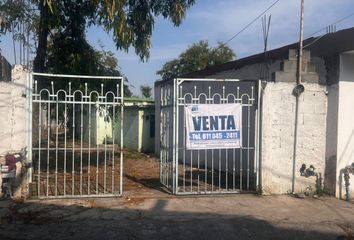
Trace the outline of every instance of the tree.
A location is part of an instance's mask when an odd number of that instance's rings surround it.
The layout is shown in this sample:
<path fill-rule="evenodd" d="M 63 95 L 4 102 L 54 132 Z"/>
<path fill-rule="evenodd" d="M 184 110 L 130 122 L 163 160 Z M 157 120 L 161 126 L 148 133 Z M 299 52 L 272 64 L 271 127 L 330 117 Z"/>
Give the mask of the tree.
<path fill-rule="evenodd" d="M 176 26 L 180 24 L 186 13 L 186 10 L 194 4 L 195 0 L 137 0 L 133 1 L 123 0 L 78 0 L 74 1 L 70 0 L 39 0 L 25 1 L 29 8 L 19 8 L 13 7 L 13 3 L 20 4 L 24 2 L 23 0 L 3 0 L 0 4 L 0 14 L 1 18 L 0 23 L 1 28 L 0 34 L 9 31 L 14 31 L 10 26 L 12 22 L 18 23 L 24 19 L 17 16 L 38 16 L 37 21 L 33 24 L 36 25 L 37 49 L 33 67 L 35 72 L 46 72 L 46 67 L 48 40 L 52 34 L 66 26 L 66 13 L 72 11 L 79 13 L 72 23 L 75 30 L 77 26 L 84 28 L 91 25 L 95 25 L 103 27 L 112 36 L 117 48 L 127 51 L 130 47 L 134 48 L 137 55 L 143 60 L 149 59 L 149 51 L 151 44 L 151 38 L 154 25 L 154 19 L 159 16 L 168 19 Z M 6 10 L 9 5 L 13 11 Z"/>
<path fill-rule="evenodd" d="M 150 86 L 146 85 L 144 85 L 140 86 L 140 88 L 141 94 L 143 98 L 151 98 L 152 96 L 152 88 Z"/>
<path fill-rule="evenodd" d="M 220 64 L 233 60 L 235 58 L 235 54 L 232 49 L 228 46 L 220 42 L 219 41 L 218 46 L 214 47 L 210 47 L 208 41 L 200 41 L 197 43 L 195 43 L 186 50 L 180 54 L 178 58 L 172 60 L 165 63 L 162 68 L 156 73 L 161 76 L 163 80 L 167 79 L 171 79 L 179 76 L 185 74 L 195 71 L 201 70 L 209 66 Z"/>
<path fill-rule="evenodd" d="M 114 76 L 123 76 L 119 68 L 118 61 L 117 59 L 111 51 L 105 51 L 103 46 L 101 44 L 101 50 L 98 50 L 89 45 L 86 40 L 82 42 L 82 48 L 75 49 L 75 44 L 72 39 L 68 38 L 65 40 L 58 40 L 58 44 L 49 44 L 48 51 L 48 62 L 47 64 L 48 72 L 57 73 L 66 73 L 82 75 Z M 105 88 L 109 90 L 115 89 L 117 82 L 108 79 L 104 80 L 88 80 L 87 83 L 89 89 L 99 89 L 101 84 L 103 83 Z M 128 86 L 128 79 L 124 76 L 124 97 L 131 97 L 132 93 Z M 69 79 L 61 79 L 61 81 L 57 81 L 56 86 L 60 88 L 65 88 L 68 83 Z M 74 89 L 84 89 L 84 82 L 76 81 L 71 83 Z M 46 85 L 45 83 L 41 86 L 47 86 L 49 82 Z"/>
<path fill-rule="evenodd" d="M 85 32 L 85 18 L 91 11 L 92 6 L 90 4 L 78 6 L 78 4 L 64 0 L 60 3 L 66 4 L 61 13 L 57 15 L 58 20 L 61 24 L 54 33 L 52 33 L 48 42 L 47 50 L 46 71 L 50 73 L 76 74 L 81 75 L 95 75 L 118 76 L 123 76 L 119 69 L 118 62 L 113 53 L 109 51 L 105 51 L 101 44 L 101 50 L 95 49 L 87 42 Z M 87 80 L 89 89 L 99 89 L 102 82 L 106 89 L 115 89 L 118 82 L 110 80 L 96 80 Z M 67 84 L 71 79 L 62 79 L 55 84 L 59 88 L 65 88 Z M 73 81 L 71 86 L 75 89 L 84 89 L 84 83 L 77 81 Z M 132 95 L 126 83 L 124 86 L 124 95 L 128 97 Z M 48 79 L 41 80 L 41 88 L 50 85 Z"/>

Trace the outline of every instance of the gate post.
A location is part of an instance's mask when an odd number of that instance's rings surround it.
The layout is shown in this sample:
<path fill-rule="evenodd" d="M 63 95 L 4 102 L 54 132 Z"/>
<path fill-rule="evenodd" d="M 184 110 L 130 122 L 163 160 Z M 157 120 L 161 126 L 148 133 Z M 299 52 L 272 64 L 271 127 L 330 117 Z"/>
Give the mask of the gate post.
<path fill-rule="evenodd" d="M 260 147 L 261 143 L 260 134 L 261 128 L 260 124 L 261 112 L 261 102 L 260 104 L 261 98 L 261 80 L 258 80 L 257 83 L 257 106 L 255 114 L 256 114 L 256 124 L 255 129 L 256 127 L 255 136 L 255 156 L 256 154 L 255 161 L 255 169 L 254 169 L 256 181 L 256 189 L 260 187 Z"/>
<path fill-rule="evenodd" d="M 176 182 L 175 186 L 176 190 L 175 191 L 175 195 L 178 191 L 178 185 L 179 161 L 179 104 L 178 106 L 179 100 L 179 83 L 180 83 L 179 79 L 176 79 L 175 82 L 175 98 L 176 118 L 175 116 L 176 122 L 176 126 L 175 135 L 176 143 L 175 162 L 175 182 Z"/>
<path fill-rule="evenodd" d="M 30 189 L 30 185 L 32 182 L 32 170 L 33 166 L 32 161 L 32 127 L 33 129 L 32 122 L 32 103 L 33 83 L 33 76 L 31 72 L 27 72 L 27 91 L 26 95 L 27 101 L 27 148 L 27 184 L 28 188 L 27 193 L 29 196 L 31 192 Z"/>
<path fill-rule="evenodd" d="M 120 125 L 121 123 L 120 136 L 120 146 L 121 144 L 120 149 L 120 193 L 118 194 L 122 195 L 123 193 L 123 155 L 123 151 L 124 143 L 123 145 L 124 135 L 123 137 L 124 131 L 124 92 L 124 79 L 122 78 L 120 82 L 121 88 L 121 118 Z"/>
<path fill-rule="evenodd" d="M 173 132 L 173 138 L 172 136 L 173 141 L 172 146 L 173 144 L 173 150 L 172 155 L 173 153 L 172 160 L 173 167 L 172 169 L 173 175 L 172 173 L 172 178 L 173 186 L 172 184 L 173 190 L 173 194 L 177 194 L 177 183 L 178 173 L 177 175 L 178 167 L 178 160 L 177 156 L 178 148 L 177 150 L 178 141 L 177 137 L 178 125 L 177 113 L 178 109 L 177 110 L 178 104 L 177 106 L 178 101 L 177 90 L 177 79 L 174 79 L 173 82 L 173 129 L 172 134 Z"/>

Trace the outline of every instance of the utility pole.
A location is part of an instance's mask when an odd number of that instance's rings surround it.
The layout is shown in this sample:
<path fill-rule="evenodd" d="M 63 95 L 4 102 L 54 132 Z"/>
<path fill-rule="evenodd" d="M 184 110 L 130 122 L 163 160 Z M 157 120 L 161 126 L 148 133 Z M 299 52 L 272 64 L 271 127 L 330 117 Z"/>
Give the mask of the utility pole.
<path fill-rule="evenodd" d="M 293 160 L 293 166 L 292 187 L 292 191 L 293 195 L 295 193 L 296 171 L 297 148 L 298 123 L 299 101 L 299 97 L 304 90 L 304 86 L 301 84 L 302 80 L 302 60 L 303 46 L 304 14 L 304 0 L 301 0 L 300 26 L 300 30 L 299 49 L 297 59 L 297 68 L 296 81 L 296 85 L 293 92 L 296 98 L 295 109 L 295 116 L 294 135 L 294 139 Z"/>
<path fill-rule="evenodd" d="M 297 78 L 297 84 L 301 84 L 302 76 L 302 62 L 303 46 L 303 42 L 304 24 L 304 0 L 301 0 L 301 6 L 300 23 L 300 31 L 299 48 L 298 57 Z"/>

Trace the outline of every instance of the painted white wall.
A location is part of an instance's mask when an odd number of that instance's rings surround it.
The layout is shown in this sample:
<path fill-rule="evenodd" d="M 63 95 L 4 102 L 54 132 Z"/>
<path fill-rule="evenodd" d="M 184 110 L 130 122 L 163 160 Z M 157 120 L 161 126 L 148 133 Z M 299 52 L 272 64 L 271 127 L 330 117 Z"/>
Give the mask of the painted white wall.
<path fill-rule="evenodd" d="M 26 122 L 27 118 L 28 108 L 26 104 L 26 89 L 27 73 L 23 66 L 15 65 L 12 71 L 12 82 L 0 82 L 0 155 L 12 150 L 19 150 L 27 145 L 27 127 Z"/>
<path fill-rule="evenodd" d="M 338 134 L 337 157 L 337 187 L 336 196 L 341 198 L 345 198 L 344 180 L 341 184 L 342 175 L 341 177 L 340 173 L 341 169 L 354 162 L 354 51 L 349 53 L 341 54 L 340 59 L 339 89 L 339 97 L 338 120 Z M 351 196 L 354 196 L 354 178 L 352 174 L 350 184 Z"/>

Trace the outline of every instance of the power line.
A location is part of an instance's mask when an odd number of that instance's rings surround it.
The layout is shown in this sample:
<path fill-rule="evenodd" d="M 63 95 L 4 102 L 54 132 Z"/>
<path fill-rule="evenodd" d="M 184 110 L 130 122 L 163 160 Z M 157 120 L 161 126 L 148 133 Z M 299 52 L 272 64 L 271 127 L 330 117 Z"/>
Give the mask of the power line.
<path fill-rule="evenodd" d="M 261 13 L 253 20 L 242 29 L 234 35 L 227 41 L 223 44 L 225 45 L 227 44 L 235 38 L 250 26 L 261 17 L 274 6 L 281 0 L 278 0 L 276 1 L 272 4 L 265 10 Z"/>
<path fill-rule="evenodd" d="M 320 32 L 327 29 L 328 27 L 328 26 L 332 26 L 341 22 L 353 16 L 354 16 L 354 13 L 350 13 L 352 14 L 347 15 L 344 17 L 318 30 L 310 35 L 307 36 L 306 38 L 307 38 L 311 37 Z M 317 37 L 310 43 L 304 46 L 303 48 L 306 48 L 312 45 L 324 37 L 331 33 L 332 32 L 327 32 L 329 33 L 326 33 L 322 35 Z"/>
<path fill-rule="evenodd" d="M 322 28 L 307 36 L 305 37 L 308 38 L 315 35 L 316 34 L 322 31 L 327 29 L 328 26 L 334 25 L 339 23 L 353 16 L 354 16 L 354 13 L 350 13 L 352 14 L 347 15 L 344 17 L 330 24 L 329 24 Z"/>

